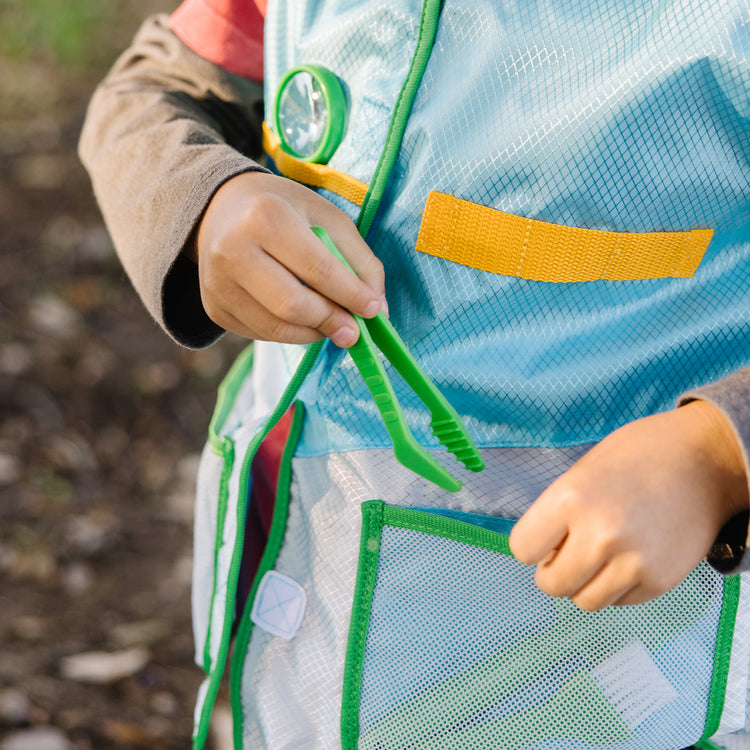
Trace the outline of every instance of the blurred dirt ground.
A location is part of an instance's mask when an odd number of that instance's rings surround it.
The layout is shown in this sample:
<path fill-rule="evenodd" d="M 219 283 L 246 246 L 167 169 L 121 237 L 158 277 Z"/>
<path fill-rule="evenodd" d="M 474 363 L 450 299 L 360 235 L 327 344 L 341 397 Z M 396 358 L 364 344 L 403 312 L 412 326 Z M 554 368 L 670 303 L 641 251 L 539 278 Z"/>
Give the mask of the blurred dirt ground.
<path fill-rule="evenodd" d="M 75 150 L 87 100 L 99 79 L 148 13 L 173 10 L 177 2 L 137 1 L 0 0 L 0 427 L 0 750 L 144 748 L 189 748 L 194 698 L 201 676 L 192 661 L 189 602 L 193 476 L 219 381 L 242 344 L 228 339 L 206 352 L 181 351 L 150 321 L 118 264 Z"/>

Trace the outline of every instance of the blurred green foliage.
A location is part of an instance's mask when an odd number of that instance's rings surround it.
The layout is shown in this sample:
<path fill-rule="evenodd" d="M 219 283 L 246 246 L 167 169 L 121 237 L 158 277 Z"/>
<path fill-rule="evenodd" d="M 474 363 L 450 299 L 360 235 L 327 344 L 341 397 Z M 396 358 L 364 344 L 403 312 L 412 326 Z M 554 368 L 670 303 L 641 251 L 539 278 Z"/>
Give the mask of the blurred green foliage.
<path fill-rule="evenodd" d="M 98 67 L 109 64 L 128 42 L 141 20 L 149 13 L 157 11 L 171 11 L 178 3 L 164 0 L 0 0 L 0 58 L 19 63 L 35 61 L 56 64 L 71 68 Z"/>
<path fill-rule="evenodd" d="M 38 59 L 73 66 L 85 65 L 100 57 L 108 23 L 112 21 L 112 3 L 101 0 L 0 0 L 0 55 L 7 59 L 19 61 Z"/>

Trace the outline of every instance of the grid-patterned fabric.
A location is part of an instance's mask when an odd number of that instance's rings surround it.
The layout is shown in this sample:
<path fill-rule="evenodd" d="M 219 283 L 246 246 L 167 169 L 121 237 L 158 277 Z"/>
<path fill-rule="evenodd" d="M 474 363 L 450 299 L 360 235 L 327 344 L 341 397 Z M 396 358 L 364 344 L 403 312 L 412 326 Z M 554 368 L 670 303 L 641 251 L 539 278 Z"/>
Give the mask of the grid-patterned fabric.
<path fill-rule="evenodd" d="M 348 98 L 347 125 L 342 142 L 329 163 L 332 168 L 343 171 L 366 183 L 370 182 L 381 153 L 395 101 L 410 64 L 417 38 L 421 3 L 414 0 L 386 0 L 376 3 L 347 0 L 309 1 L 303 2 L 269 3 L 266 14 L 264 83 L 267 122 L 273 122 L 270 109 L 274 104 L 277 86 L 282 76 L 296 64 L 312 63 L 326 67 L 340 78 Z"/>
<path fill-rule="evenodd" d="M 296 747 L 312 750 L 338 750 L 341 746 L 341 714 L 346 656 L 360 542 L 360 504 L 381 495 L 397 508 L 422 507 L 421 516 L 447 515 L 507 534 L 509 524 L 498 517 L 518 518 L 543 487 L 578 458 L 578 449 L 497 449 L 484 453 L 488 468 L 478 475 L 465 472 L 463 489 L 451 497 L 398 464 L 390 451 L 363 451 L 294 460 L 292 500 L 284 543 L 274 569 L 303 586 L 309 601 L 300 630 L 291 642 L 254 628 L 241 672 L 242 747 L 246 749 Z M 506 652 L 511 639 L 577 616 L 572 604 L 542 596 L 532 584 L 533 571 L 494 551 L 417 531 L 386 526 L 381 543 L 371 623 L 356 631 L 366 645 L 361 694 L 356 696 L 363 737 L 399 705 L 433 685 L 441 670 L 466 671 L 467 665 L 485 662 L 488 653 Z M 605 693 L 615 690 L 606 680 L 612 673 L 627 673 L 627 659 L 644 671 L 633 677 L 637 688 L 633 701 L 615 700 L 631 723 L 637 721 L 649 700 L 655 704 L 673 694 L 660 679 L 653 693 L 641 677 L 655 678 L 657 670 L 681 695 L 690 694 L 694 707 L 688 711 L 684 696 L 636 727 L 639 740 L 666 716 L 689 715 L 676 738 L 663 737 L 660 745 L 641 744 L 630 747 L 679 748 L 696 740 L 703 727 L 712 667 L 708 642 L 715 643 L 721 578 L 703 565 L 686 588 L 700 589 L 698 605 L 675 594 L 668 601 L 678 629 L 692 627 L 676 638 L 656 651 L 642 624 L 631 627 L 628 642 L 601 641 L 600 646 L 575 643 L 581 654 L 566 661 L 567 666 L 580 665 L 585 657 Z M 742 728 L 746 702 L 748 662 L 747 640 L 748 600 L 743 581 L 722 725 L 727 733 Z M 514 600 L 503 586 L 511 579 L 525 586 L 525 594 Z M 606 617 L 628 621 L 628 608 L 617 608 Z M 526 694 L 521 694 L 503 708 L 518 707 Z M 562 665 L 554 674 L 561 679 L 567 674 Z M 466 690 L 466 702 L 471 703 L 473 690 Z M 661 605 L 646 612 L 663 612 Z"/>
<path fill-rule="evenodd" d="M 387 497 L 390 502 L 436 509 L 446 504 L 446 492 L 425 481 L 397 463 L 390 450 L 330 454 L 320 458 L 295 458 L 292 497 L 284 542 L 274 569 L 298 582 L 306 590 L 308 605 L 301 629 L 290 643 L 256 628 L 250 640 L 242 672 L 242 716 L 234 720 L 242 726 L 243 747 L 247 750 L 290 748 L 310 750 L 337 750 L 340 746 L 340 728 L 343 673 L 357 565 L 361 521 L 360 504 L 377 497 Z M 505 449 L 485 453 L 488 469 L 478 474 L 459 469 L 464 485 L 460 492 L 450 496 L 452 508 L 465 512 L 519 517 L 540 490 L 579 457 L 584 448 L 558 450 L 538 449 Z"/>
<path fill-rule="evenodd" d="M 748 115 L 750 12 L 749 0 L 614 3 L 598 1 L 460 4 L 447 1 L 443 5 L 435 44 L 416 98 L 391 180 L 368 240 L 385 265 L 393 322 L 424 368 L 468 419 L 473 434 L 481 445 L 567 445 L 598 440 L 619 425 L 643 415 L 670 408 L 683 390 L 721 377 L 749 362 L 750 316 L 745 282 L 750 272 L 750 129 Z M 421 215 L 431 189 L 522 217 L 561 225 L 618 232 L 671 232 L 713 228 L 714 237 L 694 278 L 550 283 L 484 272 L 414 252 Z M 386 137 L 387 123 L 412 50 L 418 7 L 376 2 L 347 3 L 346 7 L 312 1 L 277 5 L 269 19 L 269 103 L 274 83 L 286 67 L 305 61 L 331 66 L 349 91 L 350 107 L 345 142 L 330 164 L 367 182 Z M 305 454 L 387 445 L 387 438 L 358 374 L 340 351 L 331 347 L 303 396 L 317 422 L 304 434 L 301 449 Z M 420 440 L 430 441 L 427 422 L 416 412 Z M 406 388 L 398 396 L 411 404 Z"/>
<path fill-rule="evenodd" d="M 485 454 L 488 468 L 450 499 L 395 464 L 379 415 L 349 357 L 330 345 L 300 392 L 308 413 L 298 454 L 286 535 L 275 568 L 304 587 L 309 605 L 300 629 L 291 642 L 254 630 L 240 676 L 242 747 L 338 749 L 345 651 L 356 575 L 360 503 L 380 496 L 390 504 L 518 517 L 543 487 L 595 441 L 625 421 L 672 406 L 679 392 L 723 375 L 749 361 L 750 317 L 745 281 L 750 273 L 748 96 L 749 0 L 615 3 L 608 0 L 566 0 L 556 3 L 444 2 L 434 49 L 414 103 L 396 165 L 368 241 L 385 264 L 392 320 L 422 365 L 462 415 Z M 522 684 L 516 668 L 507 676 L 515 689 L 497 688 L 489 705 L 458 719 L 460 736 L 450 748 L 517 746 L 568 747 L 549 737 L 568 736 L 576 747 L 673 748 L 696 740 L 706 709 L 719 604 L 717 577 L 704 567 L 686 586 L 700 590 L 699 605 L 678 593 L 666 627 L 626 623 L 624 638 L 601 646 L 563 603 L 541 605 L 530 589 L 518 600 L 504 600 L 493 585 L 508 557 L 407 529 L 385 529 L 371 622 L 366 641 L 360 713 L 363 748 L 403 706 L 510 647 L 509 634 L 565 627 L 572 650 Z M 619 232 L 714 230 L 714 238 L 694 278 L 548 284 L 478 271 L 414 252 L 422 209 L 431 189 L 520 216 L 563 225 Z M 413 53 L 419 21 L 419 3 L 390 0 L 269 2 L 266 41 L 267 107 L 281 74 L 297 63 L 320 63 L 337 73 L 349 96 L 348 131 L 330 166 L 369 183 L 384 144 L 390 118 Z M 398 396 L 420 441 L 433 445 L 422 408 L 396 379 Z M 408 670 L 396 666 L 412 649 L 397 646 L 404 631 L 387 619 L 396 613 L 415 627 L 406 637 L 425 646 Z M 735 715 L 742 715 L 748 661 L 739 650 L 730 700 Z M 530 624 L 497 628 L 501 605 L 514 624 L 521 608 L 540 615 Z M 668 715 L 671 727 L 650 745 L 633 740 Z M 597 719 L 584 722 L 566 706 L 597 705 Z M 641 691 L 624 698 L 616 692 L 622 673 Z M 705 648 L 683 648 L 686 626 Z M 394 747 L 440 747 L 424 737 Z M 461 588 L 445 557 L 460 560 Z M 416 614 L 437 601 L 437 611 L 422 622 Z M 465 635 L 459 648 L 444 631 Z"/>

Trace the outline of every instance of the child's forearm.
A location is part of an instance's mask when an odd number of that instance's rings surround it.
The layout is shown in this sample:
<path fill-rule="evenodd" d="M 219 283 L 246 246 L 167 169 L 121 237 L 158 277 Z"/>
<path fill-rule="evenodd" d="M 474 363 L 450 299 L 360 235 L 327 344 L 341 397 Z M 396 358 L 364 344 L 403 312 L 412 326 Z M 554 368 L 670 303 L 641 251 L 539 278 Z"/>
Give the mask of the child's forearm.
<path fill-rule="evenodd" d="M 170 30 L 165 16 L 147 20 L 128 51 L 117 62 L 92 99 L 80 143 L 80 156 L 91 176 L 98 201 L 123 264 L 140 296 L 155 319 L 183 344 L 197 346 L 208 344 L 222 332 L 207 316 L 200 305 L 196 267 L 180 256 L 212 195 L 229 177 L 260 168 L 253 159 L 261 151 L 261 85 L 228 73 L 191 52 Z"/>

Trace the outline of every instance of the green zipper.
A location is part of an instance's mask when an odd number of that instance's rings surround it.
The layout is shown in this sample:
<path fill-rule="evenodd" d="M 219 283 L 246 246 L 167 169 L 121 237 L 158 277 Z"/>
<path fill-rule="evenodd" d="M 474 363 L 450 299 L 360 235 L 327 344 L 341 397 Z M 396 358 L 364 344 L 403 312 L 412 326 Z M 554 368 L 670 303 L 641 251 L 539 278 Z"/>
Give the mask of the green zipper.
<path fill-rule="evenodd" d="M 407 76 L 398 96 L 390 123 L 385 145 L 366 194 L 357 221 L 357 226 L 362 238 L 367 236 L 383 196 L 404 135 L 413 102 L 425 71 L 434 43 L 442 0 L 425 0 L 422 8 L 417 43 Z"/>

